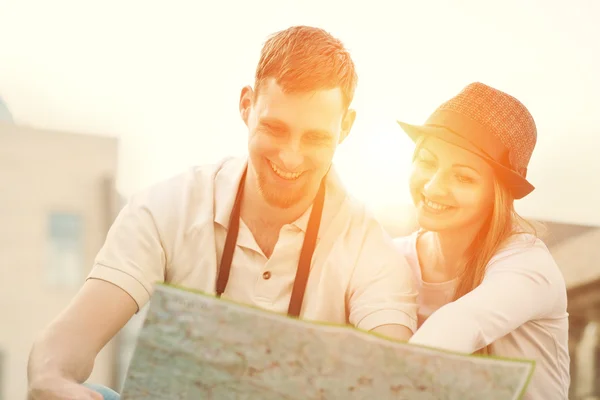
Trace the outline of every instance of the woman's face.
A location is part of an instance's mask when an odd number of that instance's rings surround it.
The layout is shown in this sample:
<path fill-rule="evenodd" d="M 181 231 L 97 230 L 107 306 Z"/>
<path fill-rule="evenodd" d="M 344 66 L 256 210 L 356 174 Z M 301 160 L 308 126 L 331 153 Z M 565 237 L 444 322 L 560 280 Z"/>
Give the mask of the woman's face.
<path fill-rule="evenodd" d="M 473 227 L 478 229 L 488 217 L 493 209 L 494 195 L 494 173 L 492 167 L 481 158 L 464 149 L 434 137 L 428 137 L 418 149 L 414 159 L 410 179 L 410 189 L 413 201 L 417 209 L 417 217 L 420 227 L 426 230 L 436 232 L 469 228 Z"/>

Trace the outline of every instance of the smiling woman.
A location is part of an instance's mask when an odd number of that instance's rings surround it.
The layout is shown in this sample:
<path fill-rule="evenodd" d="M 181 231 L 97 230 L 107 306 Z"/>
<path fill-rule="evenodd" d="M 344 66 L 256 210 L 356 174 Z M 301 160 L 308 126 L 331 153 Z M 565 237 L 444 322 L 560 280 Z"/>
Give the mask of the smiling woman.
<path fill-rule="evenodd" d="M 418 144 L 410 181 L 411 194 L 414 202 L 418 209 L 418 222 L 421 228 L 431 231 L 442 231 L 446 229 L 460 229 L 472 226 L 479 230 L 478 221 L 484 221 L 494 207 L 494 171 L 487 163 L 477 156 L 466 150 L 449 144 L 441 139 L 421 137 Z M 451 197 L 446 190 L 449 186 L 454 188 Z"/>
<path fill-rule="evenodd" d="M 537 130 L 533 118 L 523 104 L 510 95 L 480 83 L 473 83 L 451 99 L 439 106 L 421 127 L 400 122 L 401 127 L 416 143 L 409 186 L 417 212 L 417 219 L 420 229 L 412 235 L 395 239 L 398 249 L 405 255 L 413 269 L 419 289 L 418 330 L 409 342 L 461 352 L 491 354 L 507 357 L 535 359 L 537 365 L 525 399 L 566 399 L 569 383 L 568 322 L 566 290 L 564 278 L 545 244 L 537 237 L 534 229 L 514 211 L 514 200 L 527 196 L 534 188 L 527 178 L 527 167 L 537 140 Z"/>

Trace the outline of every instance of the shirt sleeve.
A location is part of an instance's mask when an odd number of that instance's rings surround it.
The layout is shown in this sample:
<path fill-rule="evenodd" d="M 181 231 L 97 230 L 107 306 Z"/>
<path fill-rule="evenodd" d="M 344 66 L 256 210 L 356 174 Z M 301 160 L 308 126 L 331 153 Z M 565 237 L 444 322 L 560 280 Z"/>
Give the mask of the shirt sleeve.
<path fill-rule="evenodd" d="M 104 244 L 97 255 L 92 269 L 87 279 L 100 279 L 111 283 L 119 287 L 129 294 L 137 303 L 139 311 L 148 301 L 155 283 L 164 281 L 166 258 L 155 216 L 144 195 L 139 195 L 126 205 L 120 212 L 109 230 Z"/>
<path fill-rule="evenodd" d="M 538 240 L 535 245 L 520 248 L 492 261 L 489 265 L 482 284 L 461 298 L 440 308 L 429 317 L 411 339 L 410 343 L 424 345 L 459 352 L 472 353 L 488 345 L 529 321 L 542 318 L 553 312 L 555 306 L 562 297 L 566 297 L 566 287 L 562 274 L 546 247 Z"/>
<path fill-rule="evenodd" d="M 349 322 L 360 329 L 369 331 L 383 325 L 397 324 L 405 326 L 415 333 L 417 325 L 416 318 L 417 308 L 417 294 L 411 270 L 405 258 L 396 250 L 392 241 L 382 229 L 373 229 L 367 234 L 350 282 L 348 301 L 349 305 Z"/>

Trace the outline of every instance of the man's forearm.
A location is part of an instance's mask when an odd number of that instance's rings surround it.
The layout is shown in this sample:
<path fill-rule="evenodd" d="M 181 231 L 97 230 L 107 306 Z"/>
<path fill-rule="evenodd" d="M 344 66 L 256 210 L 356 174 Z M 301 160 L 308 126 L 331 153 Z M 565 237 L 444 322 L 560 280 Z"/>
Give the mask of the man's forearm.
<path fill-rule="evenodd" d="M 66 338 L 62 338 L 58 335 L 50 328 L 36 341 L 30 354 L 27 369 L 29 385 L 39 380 L 51 379 L 59 377 L 81 383 L 88 379 L 92 371 L 94 363 L 95 356 L 81 351 L 82 346 L 77 346 L 77 340 L 74 342 Z"/>
<path fill-rule="evenodd" d="M 42 333 L 33 346 L 28 364 L 29 397 L 37 400 L 73 398 L 96 399 L 98 395 L 80 385 L 88 379 L 92 372 L 96 356 L 127 322 L 136 311 L 137 305 L 130 295 L 119 287 L 105 281 L 89 279 L 72 302 Z"/>

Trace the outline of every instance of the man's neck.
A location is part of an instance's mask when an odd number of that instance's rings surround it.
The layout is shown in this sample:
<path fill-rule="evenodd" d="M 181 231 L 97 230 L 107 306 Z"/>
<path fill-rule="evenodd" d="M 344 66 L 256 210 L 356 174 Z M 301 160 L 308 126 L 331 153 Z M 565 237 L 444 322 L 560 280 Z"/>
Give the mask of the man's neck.
<path fill-rule="evenodd" d="M 292 206 L 287 208 L 278 208 L 268 203 L 263 197 L 255 181 L 249 174 L 248 178 L 245 183 L 244 194 L 241 205 L 240 216 L 251 232 L 257 244 L 261 249 L 267 258 L 270 258 L 278 240 L 280 231 L 282 227 L 295 221 L 309 208 L 313 200 L 313 196 L 308 196 Z"/>
<path fill-rule="evenodd" d="M 241 206 L 241 216 L 244 221 L 251 221 L 255 224 L 258 223 L 266 227 L 271 227 L 279 229 L 284 225 L 295 221 L 302 216 L 311 205 L 316 195 L 312 196 L 307 196 L 291 206 L 286 208 L 282 208 L 271 205 L 264 198 L 259 189 L 255 178 L 251 175 L 251 171 L 248 171 L 248 176 L 245 183 L 244 191 L 244 195 Z"/>

